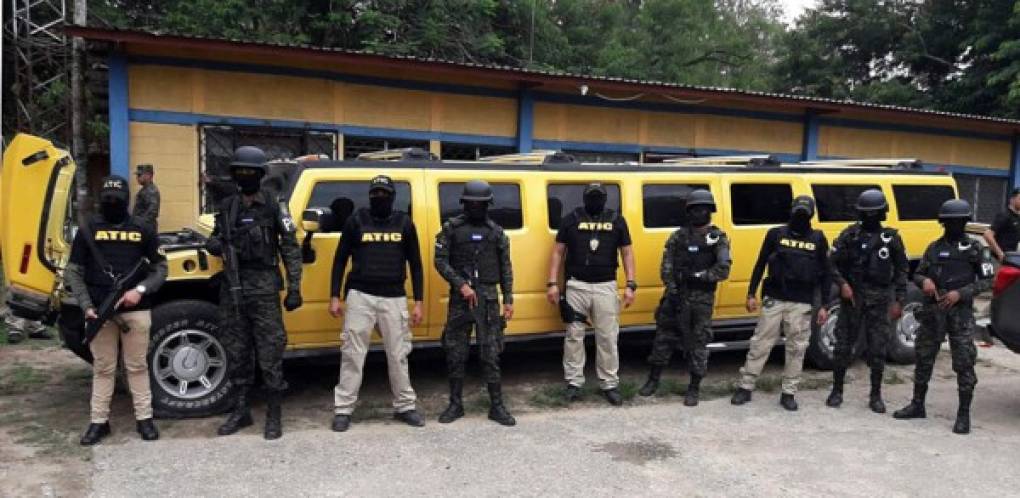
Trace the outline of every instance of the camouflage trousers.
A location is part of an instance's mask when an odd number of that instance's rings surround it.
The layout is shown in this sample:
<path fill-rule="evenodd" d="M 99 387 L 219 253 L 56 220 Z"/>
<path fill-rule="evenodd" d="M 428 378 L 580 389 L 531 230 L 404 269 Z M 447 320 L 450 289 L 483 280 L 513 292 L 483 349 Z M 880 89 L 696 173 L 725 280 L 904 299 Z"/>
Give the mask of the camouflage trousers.
<path fill-rule="evenodd" d="M 944 339 L 948 335 L 951 351 L 952 367 L 957 376 L 958 389 L 963 392 L 972 392 L 978 380 L 974 368 L 977 352 L 973 339 L 974 320 L 971 301 L 961 301 L 948 310 L 942 310 L 934 303 L 927 303 L 915 313 L 920 325 L 915 342 L 916 362 L 914 378 L 916 384 L 926 385 L 931 378 L 936 358 Z"/>
<path fill-rule="evenodd" d="M 834 366 L 845 369 L 853 362 L 853 350 L 863 329 L 867 346 L 866 358 L 869 366 L 873 372 L 884 372 L 887 349 L 890 336 L 890 322 L 888 314 L 890 299 L 886 296 L 866 296 L 864 291 L 856 297 L 858 305 L 846 300 L 842 300 L 835 333 L 836 341 L 834 349 Z"/>
<path fill-rule="evenodd" d="M 458 292 L 452 291 L 448 307 L 447 318 L 441 341 L 445 354 L 449 379 L 461 379 L 465 378 L 465 366 L 469 356 L 471 331 L 474 329 L 479 350 L 479 358 L 483 368 L 483 375 L 487 383 L 499 383 L 501 378 L 500 355 L 503 349 L 505 324 L 501 314 L 500 304 L 497 299 L 479 300 L 479 306 L 472 310 Z"/>
<path fill-rule="evenodd" d="M 282 310 L 278 295 L 244 295 L 240 307 L 240 316 L 235 316 L 231 298 L 225 290 L 220 297 L 219 319 L 222 332 L 222 339 L 229 361 L 229 377 L 234 384 L 250 387 L 254 383 L 256 361 L 262 374 L 263 383 L 268 391 L 284 391 L 287 387 L 282 368 L 282 360 L 287 341 L 282 319 Z"/>
<path fill-rule="evenodd" d="M 709 353 L 707 346 L 713 337 L 711 326 L 714 296 L 710 294 L 698 295 L 693 293 L 676 307 L 667 296 L 663 296 L 656 311 L 656 329 L 651 352 L 647 360 L 652 366 L 666 367 L 670 362 L 677 345 L 681 345 L 686 354 L 689 372 L 693 375 L 706 376 Z"/>

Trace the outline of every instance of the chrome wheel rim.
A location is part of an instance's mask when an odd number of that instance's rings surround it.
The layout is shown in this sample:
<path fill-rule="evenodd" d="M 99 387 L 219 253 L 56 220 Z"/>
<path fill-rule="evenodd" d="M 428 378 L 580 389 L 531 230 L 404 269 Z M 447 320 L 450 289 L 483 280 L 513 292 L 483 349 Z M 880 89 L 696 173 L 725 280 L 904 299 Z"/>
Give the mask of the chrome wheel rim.
<path fill-rule="evenodd" d="M 225 349 L 219 341 L 207 332 L 191 329 L 182 329 L 171 334 L 160 342 L 154 351 L 152 368 L 155 380 L 160 389 L 174 397 L 182 399 L 195 399 L 207 395 L 221 385 L 226 377 L 227 359 Z"/>

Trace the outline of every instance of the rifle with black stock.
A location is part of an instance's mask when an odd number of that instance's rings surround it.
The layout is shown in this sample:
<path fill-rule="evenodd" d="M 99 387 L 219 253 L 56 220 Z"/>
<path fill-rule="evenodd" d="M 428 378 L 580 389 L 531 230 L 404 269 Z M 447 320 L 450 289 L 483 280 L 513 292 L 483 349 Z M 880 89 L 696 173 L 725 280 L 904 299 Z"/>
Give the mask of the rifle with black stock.
<path fill-rule="evenodd" d="M 121 320 L 115 316 L 118 310 L 117 305 L 126 292 L 138 285 L 146 276 L 150 264 L 147 258 L 141 258 L 127 273 L 118 277 L 110 272 L 106 272 L 114 282 L 111 290 L 99 305 L 95 308 L 96 318 L 92 319 L 86 318 L 82 343 L 87 346 L 97 335 L 107 321 L 111 320 L 120 328 L 121 332 L 127 333 L 131 329 Z"/>
<path fill-rule="evenodd" d="M 232 304 L 235 317 L 241 317 L 241 306 L 242 288 L 240 280 L 236 249 L 233 242 L 233 226 L 237 212 L 239 201 L 235 196 L 229 207 L 223 221 L 223 234 L 221 238 L 221 258 L 223 262 L 223 272 Z"/>

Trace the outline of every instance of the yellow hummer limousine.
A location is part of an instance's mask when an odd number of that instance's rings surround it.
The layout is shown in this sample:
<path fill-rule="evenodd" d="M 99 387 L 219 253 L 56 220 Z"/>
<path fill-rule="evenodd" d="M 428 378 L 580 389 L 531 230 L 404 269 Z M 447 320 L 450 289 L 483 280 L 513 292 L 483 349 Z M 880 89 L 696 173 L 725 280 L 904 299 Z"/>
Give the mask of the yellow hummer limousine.
<path fill-rule="evenodd" d="M 582 164 L 561 153 L 529 153 L 464 162 L 439 161 L 422 150 L 406 150 L 364 155 L 355 160 L 275 161 L 266 179 L 296 219 L 304 260 L 302 287 L 305 306 L 285 316 L 289 357 L 337 352 L 342 322 L 327 313 L 333 257 L 345 218 L 367 203 L 368 180 L 379 173 L 389 174 L 396 184 L 396 207 L 409 213 L 416 225 L 426 266 L 424 322 L 412 331 L 416 347 L 437 346 L 445 320 L 448 286 L 431 267 L 433 240 L 443 221 L 459 212 L 458 196 L 466 180 L 481 178 L 493 185 L 495 199 L 490 213 L 505 229 L 511 243 L 514 276 L 515 314 L 507 329 L 508 341 L 556 336 L 564 330 L 557 309 L 545 300 L 547 263 L 561 217 L 580 205 L 584 185 L 595 180 L 608 186 L 608 206 L 628 218 L 638 266 L 636 303 L 621 313 L 621 332 L 649 332 L 654 329 L 653 312 L 663 291 L 658 269 L 665 239 L 683 222 L 685 196 L 694 188 L 707 188 L 714 194 L 719 209 L 712 220 L 731 237 L 734 260 L 730 279 L 718 286 L 712 350 L 745 349 L 756 319 L 744 309 L 751 270 L 766 230 L 787 220 L 792 198 L 803 193 L 815 197 L 818 206 L 814 224 L 832 239 L 857 217 L 853 208 L 860 191 L 880 188 L 890 201 L 888 223 L 901 231 L 910 259 L 917 260 L 928 243 L 941 234 L 935 215 L 942 202 L 956 196 L 955 180 L 947 174 L 925 170 L 914 160 L 834 161 L 782 165 L 770 157 L 687 158 L 660 164 Z M 0 240 L 10 308 L 18 315 L 56 323 L 66 346 L 87 360 L 90 352 L 80 346 L 81 312 L 63 287 L 61 275 L 76 228 L 73 201 L 75 163 L 68 153 L 37 137 L 18 134 L 4 153 L 0 202 Z M 201 249 L 213 223 L 209 215 L 197 218 L 194 227 L 159 235 L 169 263 L 169 281 L 155 296 L 149 356 L 154 406 L 160 416 L 204 416 L 229 408 L 234 389 L 226 375 L 228 359 L 218 337 L 216 309 L 221 261 Z M 913 361 L 914 310 L 921 293 L 911 288 L 904 315 L 892 332 L 890 360 L 901 362 Z M 819 368 L 830 366 L 838 304 L 833 302 L 830 322 L 815 329 L 807 358 Z"/>

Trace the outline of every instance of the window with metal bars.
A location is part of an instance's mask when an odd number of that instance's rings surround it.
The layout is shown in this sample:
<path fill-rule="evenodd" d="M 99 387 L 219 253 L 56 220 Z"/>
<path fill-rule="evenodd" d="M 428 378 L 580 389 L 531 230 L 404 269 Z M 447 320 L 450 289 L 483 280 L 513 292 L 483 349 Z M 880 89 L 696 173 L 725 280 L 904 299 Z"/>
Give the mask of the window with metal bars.
<path fill-rule="evenodd" d="M 967 201 L 971 204 L 974 214 L 974 220 L 983 223 L 991 223 L 997 213 L 1004 209 L 1008 186 L 1007 178 L 979 175 L 954 174 L 960 198 Z"/>
<path fill-rule="evenodd" d="M 640 161 L 640 155 L 636 153 L 602 152 L 594 151 L 571 150 L 565 150 L 562 152 L 572 155 L 578 162 L 593 163 L 613 163 L 636 162 Z"/>
<path fill-rule="evenodd" d="M 414 147 L 429 151 L 429 140 L 413 140 L 372 137 L 364 137 L 344 135 L 344 143 L 343 158 L 346 160 L 356 159 L 358 155 L 368 152 L 374 152 L 393 149 L 400 149 Z"/>
<path fill-rule="evenodd" d="M 441 145 L 441 160 L 455 160 L 474 161 L 484 157 L 512 154 L 518 151 L 514 147 L 508 146 L 486 145 L 468 144 L 444 142 Z"/>

